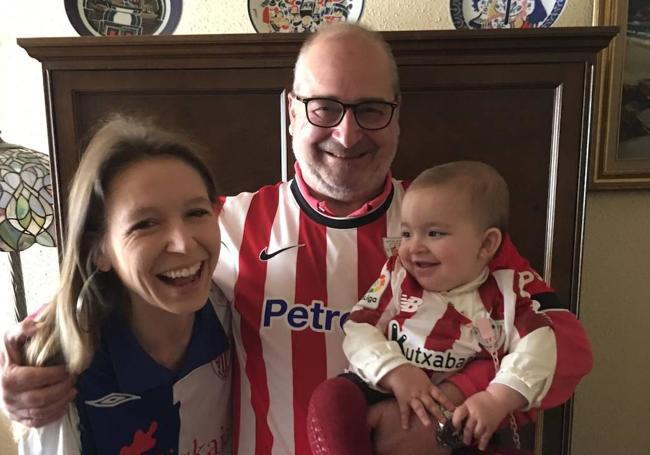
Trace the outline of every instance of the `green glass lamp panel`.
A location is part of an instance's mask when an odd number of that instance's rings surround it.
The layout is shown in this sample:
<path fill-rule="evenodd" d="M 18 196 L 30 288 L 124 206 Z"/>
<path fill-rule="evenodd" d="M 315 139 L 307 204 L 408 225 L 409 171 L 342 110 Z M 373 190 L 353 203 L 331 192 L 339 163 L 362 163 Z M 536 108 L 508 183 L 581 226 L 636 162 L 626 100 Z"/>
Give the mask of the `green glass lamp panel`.
<path fill-rule="evenodd" d="M 47 246 L 55 246 L 55 233 L 51 176 L 49 172 L 49 162 L 45 155 L 21 147 L 0 142 L 0 249 L 4 251 L 19 251 L 28 248 L 33 244 L 37 243 Z"/>
<path fill-rule="evenodd" d="M 17 198 L 15 205 L 15 210 L 14 215 L 24 228 L 29 223 L 24 221 L 30 218 L 29 201 L 21 193 Z"/>
<path fill-rule="evenodd" d="M 51 234 L 47 231 L 43 231 L 37 235 L 36 238 L 37 243 L 44 246 L 54 247 L 56 244 L 55 240 Z"/>
<path fill-rule="evenodd" d="M 7 219 L 0 221 L 0 245 L 3 251 L 19 251 L 25 248 L 20 248 L 19 240 L 21 235 L 21 231 L 15 228 Z"/>

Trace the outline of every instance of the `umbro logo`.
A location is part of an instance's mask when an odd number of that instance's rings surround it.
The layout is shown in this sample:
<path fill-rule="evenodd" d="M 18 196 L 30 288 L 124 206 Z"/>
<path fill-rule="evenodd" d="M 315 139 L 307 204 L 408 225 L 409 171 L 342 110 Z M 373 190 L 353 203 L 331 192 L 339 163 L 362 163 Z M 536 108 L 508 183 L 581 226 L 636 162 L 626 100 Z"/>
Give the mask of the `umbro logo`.
<path fill-rule="evenodd" d="M 91 400 L 85 401 L 85 404 L 95 407 L 104 408 L 110 408 L 115 407 L 130 401 L 135 400 L 141 399 L 140 396 L 123 393 L 112 393 L 95 400 Z"/>
<path fill-rule="evenodd" d="M 267 261 L 271 259 L 275 256 L 283 252 L 294 248 L 298 248 L 304 246 L 304 244 L 298 244 L 294 245 L 291 245 L 272 252 L 268 252 L 266 247 L 260 251 L 259 259 L 262 261 Z"/>

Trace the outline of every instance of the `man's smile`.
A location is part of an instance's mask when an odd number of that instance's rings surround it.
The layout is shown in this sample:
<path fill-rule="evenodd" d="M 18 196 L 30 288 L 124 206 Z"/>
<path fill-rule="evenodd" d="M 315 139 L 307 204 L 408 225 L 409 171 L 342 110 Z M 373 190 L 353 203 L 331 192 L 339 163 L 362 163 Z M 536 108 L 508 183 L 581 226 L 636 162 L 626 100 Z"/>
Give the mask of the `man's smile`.
<path fill-rule="evenodd" d="M 326 154 L 333 157 L 337 159 L 348 160 L 360 159 L 368 155 L 368 152 L 363 152 L 359 154 L 354 155 L 340 154 L 338 153 L 325 151 Z"/>

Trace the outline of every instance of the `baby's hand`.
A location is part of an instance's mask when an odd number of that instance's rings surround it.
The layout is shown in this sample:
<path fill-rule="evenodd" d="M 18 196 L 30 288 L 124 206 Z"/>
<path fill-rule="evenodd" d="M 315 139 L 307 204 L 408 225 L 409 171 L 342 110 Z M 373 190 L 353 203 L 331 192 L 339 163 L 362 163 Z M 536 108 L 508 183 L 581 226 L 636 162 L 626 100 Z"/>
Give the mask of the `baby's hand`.
<path fill-rule="evenodd" d="M 425 427 L 432 424 L 430 414 L 434 416 L 440 423 L 446 420 L 439 406 L 441 405 L 448 410 L 453 411 L 454 405 L 440 389 L 434 385 L 421 369 L 411 364 L 403 364 L 390 372 L 380 381 L 380 385 L 391 390 L 395 396 L 399 406 L 401 418 L 402 428 L 407 430 L 411 409 L 416 414 Z"/>
<path fill-rule="evenodd" d="M 497 430 L 500 424 L 507 415 L 515 410 L 523 408 L 527 403 L 526 399 L 519 393 L 509 387 L 499 384 L 491 384 L 486 391 L 479 392 L 469 398 L 461 405 L 456 408 L 452 420 L 455 428 L 460 429 L 466 419 L 463 430 L 463 442 L 469 446 L 475 438 L 478 442 L 479 450 L 485 450 L 493 433 Z"/>

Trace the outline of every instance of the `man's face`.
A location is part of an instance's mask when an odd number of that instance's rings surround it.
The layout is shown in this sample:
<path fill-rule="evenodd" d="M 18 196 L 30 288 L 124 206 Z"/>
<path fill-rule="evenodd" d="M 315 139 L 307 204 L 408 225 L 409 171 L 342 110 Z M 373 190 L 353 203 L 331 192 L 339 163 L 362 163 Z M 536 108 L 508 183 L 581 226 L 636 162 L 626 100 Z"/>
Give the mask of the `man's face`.
<path fill-rule="evenodd" d="M 359 206 L 381 191 L 385 178 L 395 155 L 399 136 L 398 109 L 387 127 L 376 131 L 364 130 L 358 126 L 351 108 L 347 110 L 340 124 L 330 128 L 317 127 L 308 122 L 304 103 L 291 96 L 289 103 L 293 151 L 301 168 L 305 182 L 317 196 L 335 202 Z M 342 38 L 322 41 L 313 44 L 307 54 L 301 71 L 296 75 L 295 94 L 303 98 L 322 97 L 331 98 L 350 104 L 366 101 L 395 101 L 388 58 L 379 46 L 353 36 L 344 42 Z"/>

